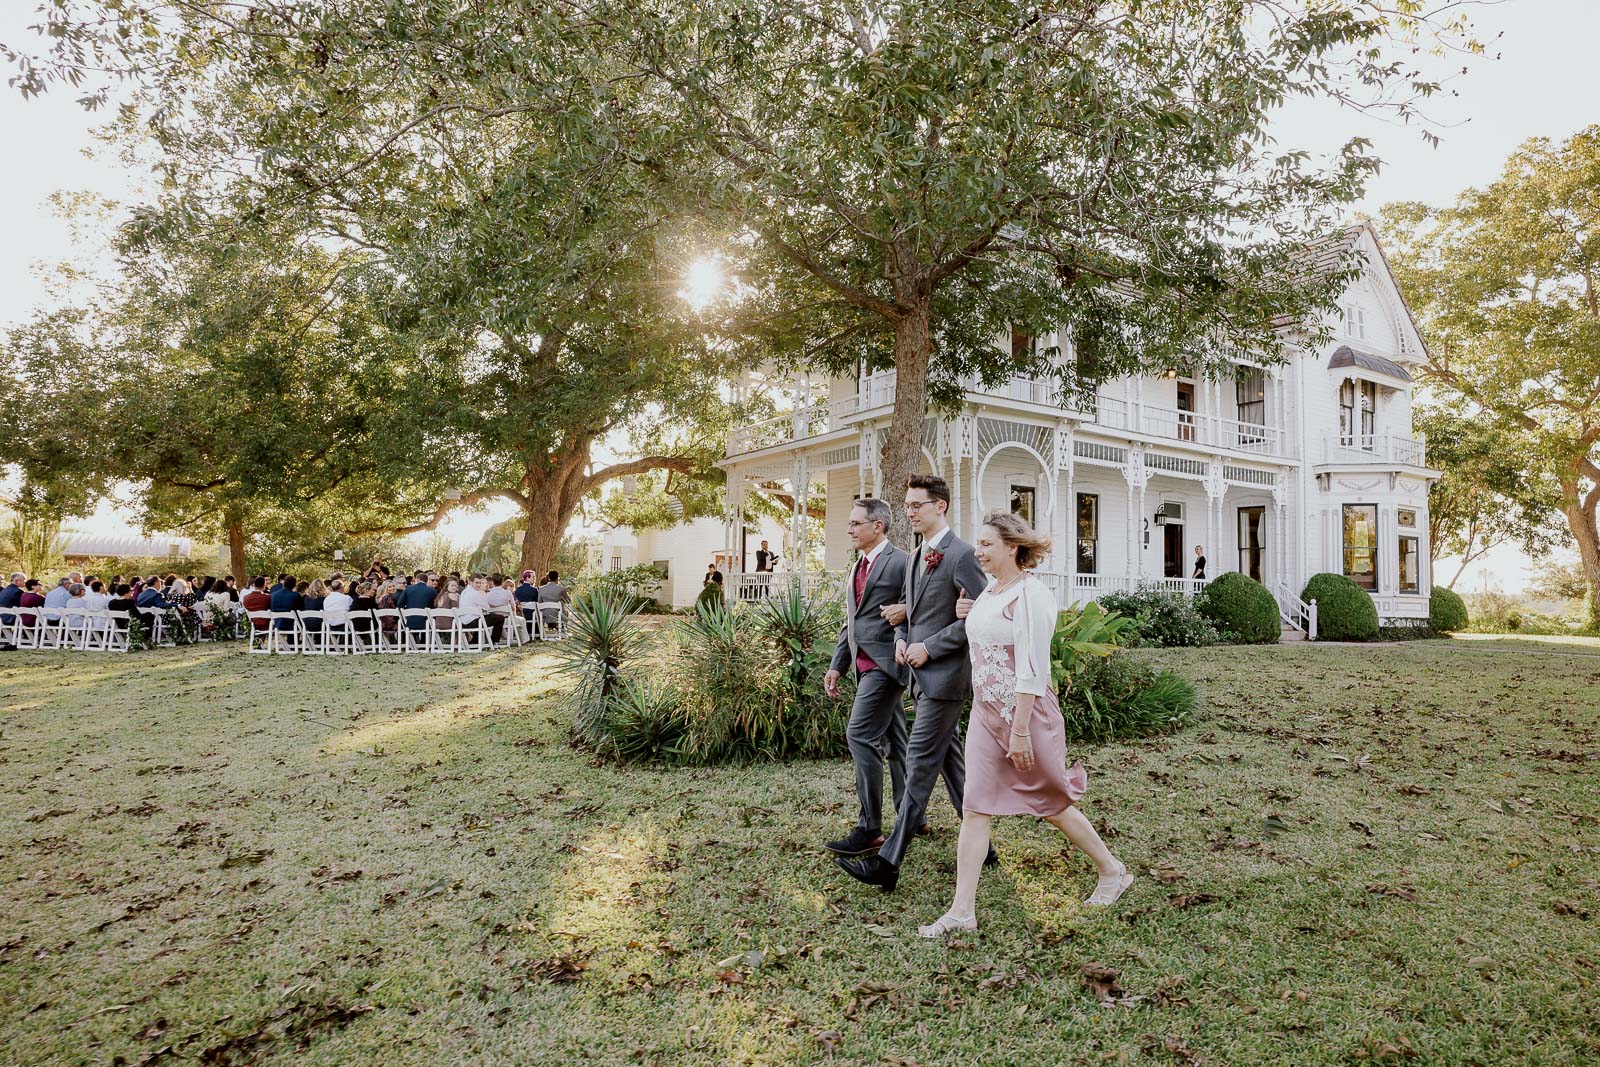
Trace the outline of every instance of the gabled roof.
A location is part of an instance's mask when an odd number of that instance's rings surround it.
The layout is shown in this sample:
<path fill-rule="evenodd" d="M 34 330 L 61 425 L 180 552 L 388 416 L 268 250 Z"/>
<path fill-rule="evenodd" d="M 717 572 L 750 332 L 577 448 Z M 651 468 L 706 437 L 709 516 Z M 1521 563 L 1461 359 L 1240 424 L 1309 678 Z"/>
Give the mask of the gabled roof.
<path fill-rule="evenodd" d="M 1403 382 L 1411 382 L 1411 376 L 1402 366 L 1381 356 L 1359 351 L 1345 345 L 1336 349 L 1329 359 L 1329 370 L 1345 367 L 1356 367 Z"/>
<path fill-rule="evenodd" d="M 1364 236 L 1370 236 L 1378 258 L 1408 322 L 1416 335 L 1424 356 L 1428 355 L 1426 343 L 1419 325 L 1405 295 L 1394 278 L 1394 274 L 1376 230 L 1370 222 L 1363 220 L 1337 233 L 1313 242 L 1307 248 L 1308 263 L 1313 270 L 1328 273 L 1345 268 L 1351 253 L 1357 249 Z M 1278 316 L 1273 321 L 1273 326 L 1282 328 L 1294 325 L 1289 316 Z"/>

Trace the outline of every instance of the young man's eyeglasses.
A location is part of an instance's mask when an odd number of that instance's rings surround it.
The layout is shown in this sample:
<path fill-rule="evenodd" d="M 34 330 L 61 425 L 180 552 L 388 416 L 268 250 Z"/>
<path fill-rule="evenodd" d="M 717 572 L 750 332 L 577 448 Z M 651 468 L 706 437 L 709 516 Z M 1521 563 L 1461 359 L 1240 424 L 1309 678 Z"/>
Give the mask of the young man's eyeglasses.
<path fill-rule="evenodd" d="M 933 499 L 918 501 L 906 501 L 904 505 L 906 511 L 917 512 L 923 507 L 935 503 Z"/>

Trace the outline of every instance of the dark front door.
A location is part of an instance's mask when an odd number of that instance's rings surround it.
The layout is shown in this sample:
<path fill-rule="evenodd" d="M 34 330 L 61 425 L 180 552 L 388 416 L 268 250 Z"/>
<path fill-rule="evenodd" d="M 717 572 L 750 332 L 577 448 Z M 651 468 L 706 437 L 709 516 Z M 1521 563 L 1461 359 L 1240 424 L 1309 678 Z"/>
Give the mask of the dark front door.
<path fill-rule="evenodd" d="M 1184 578 L 1184 528 L 1182 524 L 1168 521 L 1164 526 L 1164 576 L 1170 578 Z"/>

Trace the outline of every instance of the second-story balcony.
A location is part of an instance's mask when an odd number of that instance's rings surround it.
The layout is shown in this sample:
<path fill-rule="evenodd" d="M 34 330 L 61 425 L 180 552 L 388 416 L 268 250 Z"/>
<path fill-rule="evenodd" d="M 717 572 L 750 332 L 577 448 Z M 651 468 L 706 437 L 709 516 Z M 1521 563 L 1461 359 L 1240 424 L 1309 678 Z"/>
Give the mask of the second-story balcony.
<path fill-rule="evenodd" d="M 1204 448 L 1274 456 L 1288 455 L 1290 440 L 1284 429 L 1152 403 L 1101 395 L 1086 409 L 1062 404 L 1059 384 L 1055 379 L 1017 376 L 997 385 L 985 386 L 973 379 L 965 383 L 968 394 L 976 400 L 1046 414 L 1065 414 L 1085 424 L 1120 432 Z M 814 439 L 855 424 L 864 417 L 885 413 L 894 405 L 896 375 L 891 371 L 862 376 L 855 394 L 834 400 L 816 402 L 762 421 L 737 427 L 728 435 L 727 456 L 743 455 L 791 442 Z"/>
<path fill-rule="evenodd" d="M 1423 437 L 1414 438 L 1391 434 L 1341 434 L 1328 438 L 1324 444 L 1323 463 L 1333 465 L 1368 464 L 1396 464 L 1426 467 L 1426 443 Z"/>

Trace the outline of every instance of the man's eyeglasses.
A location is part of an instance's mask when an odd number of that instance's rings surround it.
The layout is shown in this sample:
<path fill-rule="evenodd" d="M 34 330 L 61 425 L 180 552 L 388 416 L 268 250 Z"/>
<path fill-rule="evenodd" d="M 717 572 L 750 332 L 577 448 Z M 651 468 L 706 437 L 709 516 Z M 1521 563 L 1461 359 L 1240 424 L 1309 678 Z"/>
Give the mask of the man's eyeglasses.
<path fill-rule="evenodd" d="M 906 511 L 911 512 L 918 512 L 923 507 L 936 503 L 932 499 L 921 501 L 906 501 L 904 505 Z"/>
<path fill-rule="evenodd" d="M 848 528 L 853 529 L 860 527 L 873 525 L 880 520 L 850 520 L 846 522 Z"/>

